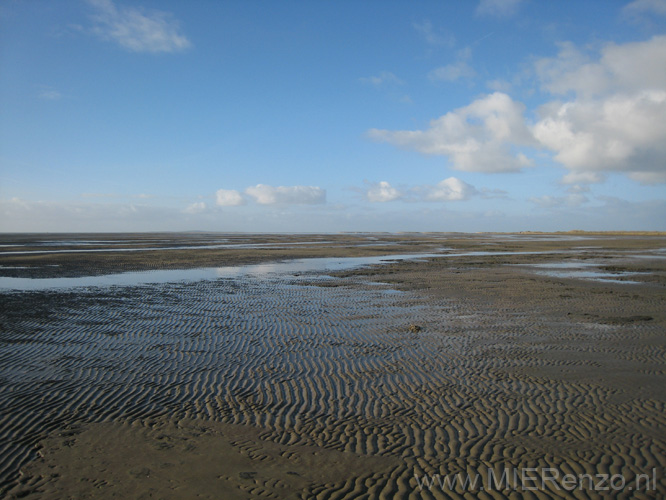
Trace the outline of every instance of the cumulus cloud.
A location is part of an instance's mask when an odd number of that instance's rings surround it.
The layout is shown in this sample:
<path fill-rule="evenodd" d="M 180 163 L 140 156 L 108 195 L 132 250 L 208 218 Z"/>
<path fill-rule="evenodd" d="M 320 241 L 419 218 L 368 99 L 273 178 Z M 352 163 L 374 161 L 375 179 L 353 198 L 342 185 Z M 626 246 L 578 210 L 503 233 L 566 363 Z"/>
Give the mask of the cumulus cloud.
<path fill-rule="evenodd" d="M 422 189 L 426 201 L 458 201 L 465 200 L 477 193 L 477 190 L 469 184 L 455 177 L 450 177 L 443 180 L 434 186 L 429 186 Z"/>
<path fill-rule="evenodd" d="M 649 90 L 663 90 L 666 85 L 666 34 L 641 42 L 633 42 L 620 45 L 610 43 L 603 48 L 598 61 L 593 60 L 569 42 L 560 44 L 560 51 L 555 58 L 543 58 L 536 61 L 535 68 L 543 88 L 553 94 L 575 93 L 579 97 L 590 97 L 606 95 L 618 92 L 631 92 Z"/>
<path fill-rule="evenodd" d="M 251 186 L 245 189 L 243 193 L 236 190 L 220 189 L 216 191 L 216 206 L 239 206 L 247 203 L 247 198 L 261 205 L 281 205 L 304 204 L 323 204 L 326 200 L 326 193 L 324 189 L 313 186 L 280 186 L 276 187 L 263 184 L 258 184 L 255 186 Z"/>
<path fill-rule="evenodd" d="M 426 185 L 416 186 L 400 191 L 392 186 L 388 181 L 382 181 L 375 183 L 368 183 L 369 187 L 365 192 L 366 199 L 371 202 L 389 202 L 399 200 L 409 202 L 437 202 L 460 201 L 468 199 L 479 192 L 475 187 L 455 177 L 449 177 L 434 185 Z"/>
<path fill-rule="evenodd" d="M 642 183 L 666 182 L 666 36 L 656 36 L 649 40 L 618 45 L 610 44 L 603 48 L 598 61 L 591 60 L 570 44 L 563 44 L 557 57 L 536 61 L 536 69 L 545 90 L 557 94 L 573 94 L 569 100 L 549 102 L 539 110 L 539 119 L 533 128 L 534 137 L 545 147 L 553 152 L 555 159 L 570 170 L 563 181 L 574 183 L 602 181 L 607 172 L 622 172 Z"/>
<path fill-rule="evenodd" d="M 567 190 L 570 193 L 583 193 L 590 192 L 590 187 L 587 185 L 583 185 L 575 184 L 568 187 Z"/>
<path fill-rule="evenodd" d="M 184 213 L 191 214 L 196 214 L 204 212 L 206 210 L 206 206 L 205 202 L 195 202 L 186 207 L 183 211 Z"/>
<path fill-rule="evenodd" d="M 644 184 L 666 182 L 666 34 L 643 41 L 619 45 L 611 43 L 604 46 L 596 58 L 584 53 L 571 43 L 562 43 L 557 57 L 536 60 L 534 67 L 542 89 L 559 99 L 547 102 L 538 109 L 533 123 L 528 123 L 524 115 L 524 106 L 501 91 L 477 99 L 469 105 L 452 111 L 432 121 L 427 129 L 394 131 L 374 129 L 367 131 L 370 138 L 429 155 L 446 155 L 455 169 L 464 171 L 495 172 L 517 171 L 533 162 L 519 149 L 528 147 L 548 149 L 556 161 L 569 170 L 562 181 L 575 184 L 601 182 L 610 172 L 618 172 Z"/>
<path fill-rule="evenodd" d="M 517 10 L 518 5 L 520 4 L 522 0 L 481 0 L 478 5 L 476 11 L 477 15 L 486 15 L 500 17 L 507 17 L 513 15 Z"/>
<path fill-rule="evenodd" d="M 284 204 L 323 204 L 326 200 L 326 191 L 320 187 L 310 186 L 279 186 L 277 187 L 261 184 L 255 186 L 249 187 L 244 191 L 247 195 L 254 199 L 257 203 L 265 205 Z"/>
<path fill-rule="evenodd" d="M 372 183 L 366 192 L 367 199 L 371 202 L 388 202 L 400 199 L 402 197 L 402 193 L 393 187 L 387 181 L 381 181 L 377 183 Z"/>
<path fill-rule="evenodd" d="M 542 119 L 534 125 L 534 135 L 543 145 L 555 153 L 555 159 L 572 171 L 569 180 L 581 180 L 587 176 L 592 180 L 602 172 L 617 171 L 630 173 L 645 179 L 656 179 L 663 175 L 666 162 L 666 91 L 647 91 L 629 95 L 615 95 L 605 99 L 572 101 L 564 103 L 552 103 L 541 110 Z"/>
<path fill-rule="evenodd" d="M 241 193 L 235 190 L 220 189 L 216 191 L 216 205 L 221 206 L 237 206 L 245 204 L 245 200 Z"/>
<path fill-rule="evenodd" d="M 424 154 L 448 156 L 452 162 L 453 168 L 463 171 L 488 172 L 504 172 L 517 171 L 533 163 L 524 155 L 514 150 L 514 145 L 532 145 L 533 138 L 523 118 L 524 106 L 503 93 L 497 92 L 478 99 L 469 105 L 452 111 L 437 119 L 431 121 L 429 129 L 410 131 L 395 131 L 372 129 L 367 133 L 370 138 L 382 142 L 387 142 L 402 148 L 417 151 Z"/>
<path fill-rule="evenodd" d="M 192 45 L 188 38 L 181 33 L 179 23 L 168 13 L 157 11 L 146 11 L 131 7 L 116 6 L 112 0 L 87 0 L 96 12 L 93 16 L 94 25 L 91 31 L 102 39 L 112 41 L 129 51 L 154 53 L 165 52 L 176 52 L 186 50 Z"/>

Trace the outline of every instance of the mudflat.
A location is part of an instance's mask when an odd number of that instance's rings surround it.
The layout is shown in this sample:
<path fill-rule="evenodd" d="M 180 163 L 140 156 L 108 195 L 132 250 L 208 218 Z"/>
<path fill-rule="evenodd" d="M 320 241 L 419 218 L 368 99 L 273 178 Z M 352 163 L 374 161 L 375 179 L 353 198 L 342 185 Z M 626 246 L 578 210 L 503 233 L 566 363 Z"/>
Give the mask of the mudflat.
<path fill-rule="evenodd" d="M 189 234 L 0 235 L 0 483 L 7 498 L 570 498 L 664 498 L 666 492 L 666 236 L 659 234 L 560 233 L 496 234 L 447 234 L 443 233 L 299 235 Z"/>

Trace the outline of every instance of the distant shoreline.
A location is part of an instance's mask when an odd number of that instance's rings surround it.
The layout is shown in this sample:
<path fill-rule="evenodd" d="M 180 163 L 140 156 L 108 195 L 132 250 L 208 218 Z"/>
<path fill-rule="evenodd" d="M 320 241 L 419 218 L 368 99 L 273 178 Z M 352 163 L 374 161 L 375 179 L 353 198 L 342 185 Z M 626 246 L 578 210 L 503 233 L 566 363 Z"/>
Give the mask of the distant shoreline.
<path fill-rule="evenodd" d="M 112 236 L 125 235 L 222 235 L 252 235 L 256 236 L 269 235 L 293 236 L 312 235 L 391 235 L 420 234 L 431 235 L 435 234 L 450 235 L 458 234 L 463 235 L 488 234 L 508 235 L 515 234 L 530 234 L 545 235 L 568 234 L 615 235 L 666 236 L 666 231 L 652 230 L 571 230 L 549 231 L 530 230 L 516 231 L 387 231 L 344 231 L 322 232 L 280 232 L 257 232 L 229 231 L 184 230 L 180 231 L 106 231 L 102 232 L 92 231 L 74 231 L 36 232 L 28 231 L 24 232 L 0 231 L 0 239 L 12 236 L 69 236 L 82 235 L 86 236 L 95 235 L 108 235 Z"/>

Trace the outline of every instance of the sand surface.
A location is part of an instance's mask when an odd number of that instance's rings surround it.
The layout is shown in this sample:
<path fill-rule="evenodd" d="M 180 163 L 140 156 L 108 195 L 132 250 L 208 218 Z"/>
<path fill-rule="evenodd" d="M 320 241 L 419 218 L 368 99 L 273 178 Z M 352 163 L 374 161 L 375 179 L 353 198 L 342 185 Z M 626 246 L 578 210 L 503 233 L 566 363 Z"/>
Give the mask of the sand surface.
<path fill-rule="evenodd" d="M 407 259 L 328 273 L 273 272 L 169 283 L 0 292 L 0 482 L 8 498 L 663 498 L 666 493 L 666 243 L 663 235 L 492 235 L 428 234 L 385 235 L 157 235 L 4 235 L 0 251 L 0 276 L 30 278 L 98 276 L 116 272 L 259 264 L 283 259 L 435 253 L 442 257 Z M 529 491 L 525 482 L 506 488 L 420 487 L 415 474 L 476 474 L 486 477 L 489 468 L 496 472 L 530 469 L 575 475 L 605 476 L 623 480 L 622 488 L 595 491 L 590 485 L 567 492 L 551 480 Z"/>

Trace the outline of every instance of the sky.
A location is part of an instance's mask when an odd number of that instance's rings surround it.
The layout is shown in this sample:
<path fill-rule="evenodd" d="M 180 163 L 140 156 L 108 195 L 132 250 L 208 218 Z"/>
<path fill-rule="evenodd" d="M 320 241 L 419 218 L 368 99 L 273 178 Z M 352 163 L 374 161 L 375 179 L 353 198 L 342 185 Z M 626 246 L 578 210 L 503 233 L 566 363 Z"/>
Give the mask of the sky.
<path fill-rule="evenodd" d="M 475 0 L 338 0 L 226 0 L 7 0 L 0 4 L 0 232 L 244 231 L 249 232 L 666 230 L 666 0 Z"/>

